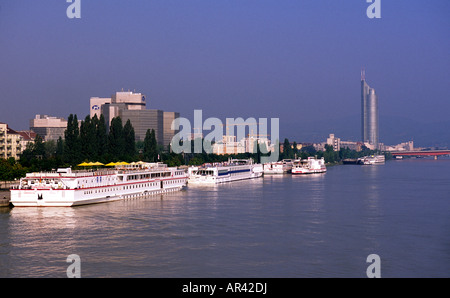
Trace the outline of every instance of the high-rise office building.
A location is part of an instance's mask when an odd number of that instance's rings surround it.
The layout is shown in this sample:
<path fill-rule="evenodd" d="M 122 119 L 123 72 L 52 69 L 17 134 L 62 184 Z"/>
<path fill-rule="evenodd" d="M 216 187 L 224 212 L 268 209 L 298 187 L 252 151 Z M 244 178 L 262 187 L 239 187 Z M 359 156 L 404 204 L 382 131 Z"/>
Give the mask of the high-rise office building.
<path fill-rule="evenodd" d="M 158 144 L 162 145 L 164 141 L 163 136 L 163 116 L 164 112 L 161 110 L 152 109 L 142 110 L 138 110 L 120 109 L 119 115 L 123 122 L 123 126 L 129 119 L 134 129 L 136 141 L 144 141 L 146 135 L 147 129 L 155 129 L 155 134 L 156 140 Z"/>
<path fill-rule="evenodd" d="M 361 75 L 361 114 L 362 142 L 367 143 L 375 149 L 378 149 L 379 135 L 378 108 L 378 98 L 376 94 L 375 89 L 371 88 L 367 83 L 365 79 L 365 70 L 362 70 Z"/>
<path fill-rule="evenodd" d="M 106 121 L 107 130 L 108 130 L 112 119 L 119 116 L 121 117 L 123 126 L 129 119 L 134 129 L 136 141 L 143 141 L 148 129 L 155 129 L 157 143 L 162 146 L 167 150 L 171 140 L 178 130 L 171 130 L 172 121 L 179 117 L 179 113 L 175 112 L 167 112 L 155 109 L 146 109 L 146 99 L 144 94 L 127 91 L 121 91 L 114 94 L 109 98 L 91 97 L 90 104 L 91 118 L 96 114 L 98 118 L 102 113 Z"/>
<path fill-rule="evenodd" d="M 174 122 L 174 127 L 178 127 L 179 125 L 179 120 L 180 114 L 177 112 L 168 112 L 164 111 L 163 114 L 163 146 L 167 149 L 171 142 L 174 135 L 179 132 L 178 131 L 177 129 L 172 130 L 172 123 L 177 119 L 178 122 Z"/>

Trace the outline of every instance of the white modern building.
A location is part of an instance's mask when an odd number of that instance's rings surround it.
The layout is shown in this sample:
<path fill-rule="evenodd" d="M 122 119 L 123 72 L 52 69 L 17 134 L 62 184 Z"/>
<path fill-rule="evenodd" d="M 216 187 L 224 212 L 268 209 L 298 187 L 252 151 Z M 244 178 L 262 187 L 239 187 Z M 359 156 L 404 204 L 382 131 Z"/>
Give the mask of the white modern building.
<path fill-rule="evenodd" d="M 341 139 L 336 137 L 335 136 L 334 134 L 330 134 L 326 141 L 327 145 L 328 145 L 332 146 L 334 151 L 339 151 L 341 147 Z"/>
<path fill-rule="evenodd" d="M 180 114 L 176 112 L 168 112 L 156 109 L 147 109 L 146 105 L 147 103 L 145 94 L 128 91 L 121 91 L 113 94 L 110 98 L 100 97 L 90 97 L 90 111 L 91 119 L 95 114 L 99 118 L 101 114 L 105 117 L 106 125 L 108 130 L 111 122 L 114 117 L 121 117 L 123 126 L 129 119 L 134 129 L 136 141 L 144 141 L 147 129 L 154 129 L 156 137 L 157 143 L 167 149 L 173 137 L 178 131 L 171 129 L 172 121 L 179 118 Z"/>

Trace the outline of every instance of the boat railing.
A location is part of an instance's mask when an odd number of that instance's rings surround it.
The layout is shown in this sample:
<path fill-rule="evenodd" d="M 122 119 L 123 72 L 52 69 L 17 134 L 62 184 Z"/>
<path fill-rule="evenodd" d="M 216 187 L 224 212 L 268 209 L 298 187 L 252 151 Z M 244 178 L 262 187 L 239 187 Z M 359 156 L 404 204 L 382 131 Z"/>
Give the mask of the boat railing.
<path fill-rule="evenodd" d="M 90 171 L 82 170 L 80 171 L 73 171 L 69 173 L 63 172 L 52 171 L 27 173 L 26 176 L 28 178 L 34 178 L 57 177 L 61 177 L 74 178 L 79 177 L 94 176 L 109 175 L 114 174 L 117 172 L 113 170 L 102 170 Z"/>

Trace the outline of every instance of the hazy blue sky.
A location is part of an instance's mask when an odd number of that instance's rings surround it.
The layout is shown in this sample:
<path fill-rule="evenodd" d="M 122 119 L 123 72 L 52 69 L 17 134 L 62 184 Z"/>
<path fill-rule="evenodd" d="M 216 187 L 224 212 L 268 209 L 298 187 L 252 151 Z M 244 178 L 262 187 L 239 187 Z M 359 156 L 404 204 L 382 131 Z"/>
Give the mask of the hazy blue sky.
<path fill-rule="evenodd" d="M 281 135 L 297 141 L 307 141 L 313 135 L 324 138 L 323 132 L 343 123 L 352 124 L 343 137 L 360 139 L 360 69 L 365 66 L 367 82 L 378 92 L 381 119 L 414 119 L 423 123 L 448 122 L 450 113 L 450 0 L 381 0 L 381 19 L 370 19 L 365 15 L 369 4 L 364 0 L 161 0 L 81 0 L 81 19 L 67 19 L 66 8 L 70 5 L 64 0 L 0 0 L 0 122 L 7 122 L 14 130 L 28 129 L 30 119 L 39 113 L 67 118 L 71 112 L 83 119 L 89 112 L 89 98 L 93 96 L 106 97 L 123 88 L 147 94 L 148 108 L 180 112 L 182 116 L 192 118 L 194 109 L 202 109 L 204 117 L 255 117 L 280 118 Z M 386 139 L 392 128 L 381 125 L 380 140 Z M 414 128 L 406 128 L 405 138 L 414 137 Z"/>

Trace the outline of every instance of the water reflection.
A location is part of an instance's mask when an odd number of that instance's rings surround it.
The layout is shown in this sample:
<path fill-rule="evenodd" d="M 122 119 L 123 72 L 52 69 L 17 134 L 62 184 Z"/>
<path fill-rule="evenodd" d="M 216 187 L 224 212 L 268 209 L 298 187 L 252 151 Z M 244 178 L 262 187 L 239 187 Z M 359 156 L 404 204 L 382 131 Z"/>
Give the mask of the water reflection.
<path fill-rule="evenodd" d="M 440 169 L 434 164 L 418 169 L 427 173 L 426 178 L 416 170 L 416 163 L 404 168 L 408 163 L 394 163 L 381 166 L 346 166 L 330 167 L 327 173 L 301 176 L 287 175 L 266 176 L 262 178 L 221 184 L 210 187 L 189 187 L 183 191 L 108 203 L 70 208 L 14 208 L 0 214 L 0 277 L 65 277 L 67 266 L 66 259 L 69 254 L 79 254 L 82 262 L 82 277 L 334 277 L 364 277 L 367 266 L 365 259 L 370 253 L 377 253 L 393 265 L 383 267 L 385 277 L 402 266 L 411 270 L 410 275 L 423 275 L 437 267 L 436 275 L 446 276 L 449 268 L 441 261 L 448 256 L 448 179 L 450 175 L 448 163 Z M 405 263 L 420 265 L 421 272 Z M 426 179 L 422 186 L 417 183 L 418 179 Z M 405 246 L 410 248 L 405 260 Z"/>
<path fill-rule="evenodd" d="M 367 255 L 374 253 L 381 254 L 380 249 L 380 235 L 382 231 L 380 227 L 380 222 L 383 218 L 383 212 L 381 204 L 381 192 L 386 180 L 385 164 L 374 164 L 376 165 L 362 166 L 361 168 L 363 175 L 363 179 L 361 182 L 361 192 L 362 208 L 361 229 L 365 239 L 364 250 Z"/>
<path fill-rule="evenodd" d="M 75 208 L 13 208 L 10 212 L 10 217 L 8 227 L 9 244 L 12 248 L 8 253 L 8 260 L 13 266 L 9 268 L 8 276 L 13 277 L 32 277 L 51 276 L 57 272 L 64 272 L 66 258 L 70 253 L 75 253 L 78 242 L 75 236 L 78 229 L 83 226 L 82 220 L 77 216 Z"/>
<path fill-rule="evenodd" d="M 40 208 L 28 207 L 26 208 L 12 208 L 10 212 L 11 216 L 12 223 L 15 225 L 23 225 L 27 224 L 32 227 L 44 227 L 47 229 L 51 229 L 55 225 L 59 226 L 63 226 L 67 228 L 74 228 L 77 223 L 77 218 L 74 213 L 76 212 L 74 208 L 61 207 L 49 208 Z"/>

